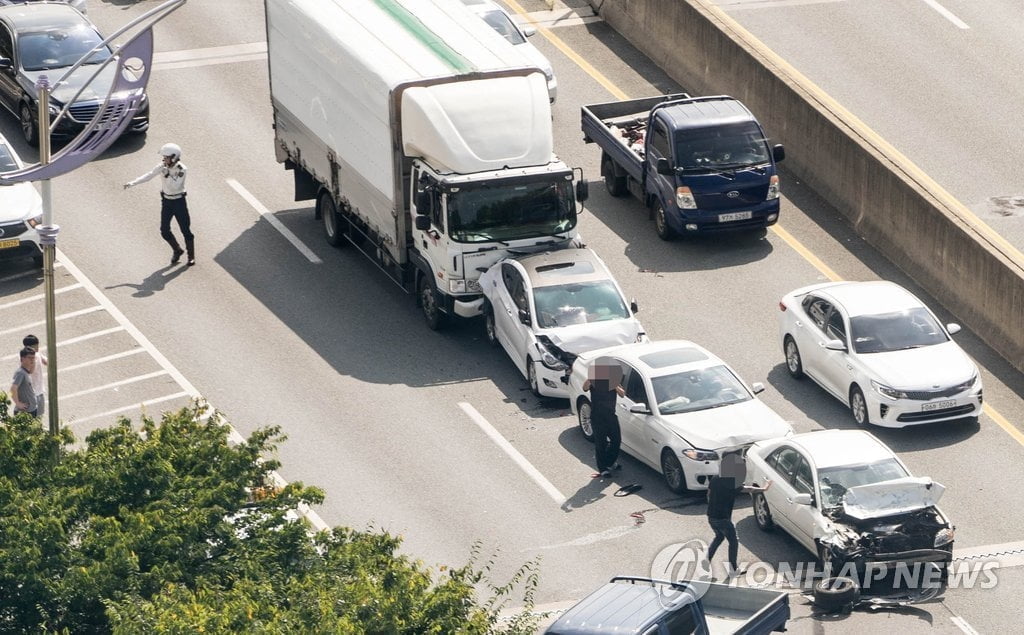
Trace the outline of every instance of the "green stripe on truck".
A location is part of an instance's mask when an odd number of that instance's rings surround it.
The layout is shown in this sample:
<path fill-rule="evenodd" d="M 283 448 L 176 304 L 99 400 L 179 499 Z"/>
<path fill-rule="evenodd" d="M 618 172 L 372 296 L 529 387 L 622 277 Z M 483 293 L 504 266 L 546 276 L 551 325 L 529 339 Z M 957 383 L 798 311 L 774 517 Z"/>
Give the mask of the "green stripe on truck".
<path fill-rule="evenodd" d="M 474 66 L 464 57 L 454 50 L 440 38 L 426 27 L 423 23 L 396 0 L 375 0 L 377 5 L 407 29 L 411 34 L 456 71 L 464 73 L 476 70 Z"/>

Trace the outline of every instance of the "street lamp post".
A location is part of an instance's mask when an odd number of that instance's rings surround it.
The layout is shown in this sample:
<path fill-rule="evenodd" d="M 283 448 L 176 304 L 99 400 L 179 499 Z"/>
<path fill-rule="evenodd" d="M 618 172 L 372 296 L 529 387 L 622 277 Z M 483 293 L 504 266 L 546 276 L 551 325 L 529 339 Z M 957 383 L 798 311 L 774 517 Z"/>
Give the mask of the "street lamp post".
<path fill-rule="evenodd" d="M 51 179 L 41 179 L 41 194 L 43 213 L 42 225 L 37 228 L 41 241 L 43 252 L 44 291 L 45 295 L 48 385 L 47 390 L 49 401 L 49 433 L 56 436 L 59 432 L 57 354 L 57 340 L 56 336 L 54 268 L 57 236 L 60 228 L 53 221 Z M 38 97 L 38 120 L 37 135 L 39 142 L 40 166 L 49 165 L 51 155 L 50 122 L 50 85 L 46 75 L 41 75 L 37 81 Z"/>

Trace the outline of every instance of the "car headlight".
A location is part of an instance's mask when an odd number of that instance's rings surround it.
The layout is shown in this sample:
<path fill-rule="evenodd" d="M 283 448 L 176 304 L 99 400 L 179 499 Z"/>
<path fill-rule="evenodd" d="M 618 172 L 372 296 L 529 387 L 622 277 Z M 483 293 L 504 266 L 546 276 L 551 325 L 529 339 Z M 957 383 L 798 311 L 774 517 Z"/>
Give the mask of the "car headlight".
<path fill-rule="evenodd" d="M 719 459 L 718 454 L 714 451 L 706 451 L 689 448 L 682 451 L 682 454 L 688 458 L 695 461 L 715 461 Z"/>
<path fill-rule="evenodd" d="M 935 536 L 934 543 L 935 548 L 941 547 L 954 541 L 955 530 L 951 526 L 938 531 Z"/>
<path fill-rule="evenodd" d="M 766 200 L 771 200 L 778 199 L 780 195 L 780 183 L 778 175 L 773 175 L 770 179 L 770 183 L 767 194 Z"/>
<path fill-rule="evenodd" d="M 975 374 L 977 375 L 972 376 L 969 380 L 958 385 L 953 388 L 953 391 L 958 392 L 962 392 L 968 390 L 973 387 L 978 383 L 979 379 L 979 375 Z"/>
<path fill-rule="evenodd" d="M 556 356 L 548 347 L 541 343 L 537 343 L 537 347 L 540 354 L 541 363 L 550 370 L 559 371 L 567 370 L 569 366 Z"/>
<path fill-rule="evenodd" d="M 872 380 L 871 382 L 872 386 L 876 392 L 883 396 L 893 400 L 908 398 L 907 394 L 903 391 L 884 385 Z"/>
<path fill-rule="evenodd" d="M 33 229 L 42 224 L 42 218 L 43 220 L 42 214 L 34 217 L 27 220 L 26 223 Z"/>
<path fill-rule="evenodd" d="M 466 293 L 467 287 L 466 280 L 462 279 L 449 279 L 448 284 L 450 293 Z"/>
<path fill-rule="evenodd" d="M 696 204 L 695 199 L 689 187 L 682 186 L 684 187 L 678 187 L 676 191 L 676 203 L 678 208 L 683 209 L 696 209 Z"/>

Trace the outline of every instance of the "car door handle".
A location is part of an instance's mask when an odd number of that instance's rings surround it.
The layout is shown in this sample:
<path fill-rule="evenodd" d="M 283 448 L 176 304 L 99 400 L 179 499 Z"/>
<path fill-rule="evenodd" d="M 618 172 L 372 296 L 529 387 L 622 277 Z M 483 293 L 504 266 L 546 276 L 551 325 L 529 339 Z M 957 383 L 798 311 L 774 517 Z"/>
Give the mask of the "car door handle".
<path fill-rule="evenodd" d="M 797 328 L 802 328 L 803 326 L 803 325 L 802 321 L 798 320 L 795 321 L 795 326 L 799 327 Z"/>

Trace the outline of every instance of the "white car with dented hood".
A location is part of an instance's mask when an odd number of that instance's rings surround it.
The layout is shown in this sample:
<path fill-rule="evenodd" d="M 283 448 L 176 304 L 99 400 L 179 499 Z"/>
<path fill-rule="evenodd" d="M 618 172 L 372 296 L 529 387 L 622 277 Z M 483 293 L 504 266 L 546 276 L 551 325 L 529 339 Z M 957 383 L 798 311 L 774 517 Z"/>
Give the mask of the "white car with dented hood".
<path fill-rule="evenodd" d="M 931 562 L 944 566 L 952 560 L 954 527 L 936 504 L 946 488 L 928 478 L 915 478 L 892 450 L 868 432 L 861 430 L 822 430 L 754 444 L 747 452 L 747 481 L 761 487 L 771 480 L 773 485 L 765 491 L 753 493 L 754 516 L 759 528 L 767 532 L 779 526 L 836 573 L 851 562 L 862 576 L 864 567 L 883 565 L 891 569 L 900 563 Z"/>
<path fill-rule="evenodd" d="M 684 339 L 621 345 L 582 354 L 575 361 L 569 381 L 570 404 L 584 436 L 593 441 L 588 393 L 581 389 L 594 363 L 618 365 L 623 371 L 622 386 L 626 395 L 617 398 L 616 409 L 624 451 L 662 473 L 669 488 L 676 493 L 706 489 L 710 477 L 718 475 L 720 458 L 725 453 L 743 451 L 757 441 L 792 435 L 792 427 L 755 396 L 765 389 L 759 382 L 749 388 L 732 368 L 708 350 Z"/>
<path fill-rule="evenodd" d="M 478 280 L 486 300 L 484 310 L 486 338 L 492 343 L 500 344 L 527 380 L 532 391 L 539 396 L 562 398 L 567 396 L 567 375 L 577 355 L 586 351 L 618 344 L 647 340 L 644 330 L 636 316 L 636 301 L 627 301 L 621 289 L 602 260 L 590 249 L 564 249 L 505 259 L 491 266 Z"/>
<path fill-rule="evenodd" d="M 849 407 L 857 424 L 899 428 L 919 424 L 965 418 L 977 418 L 982 409 L 982 381 L 977 366 L 950 337 L 961 329 L 957 324 L 943 325 L 921 301 L 904 288 L 887 281 L 835 282 L 802 287 L 784 296 L 779 304 L 779 332 L 788 372 L 795 378 L 809 377 Z"/>

